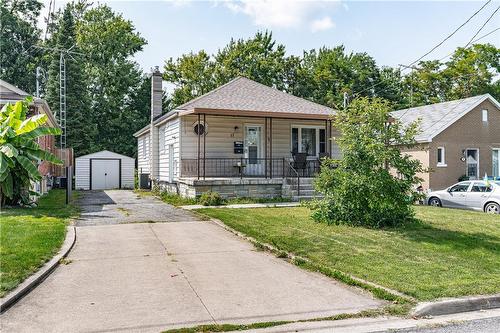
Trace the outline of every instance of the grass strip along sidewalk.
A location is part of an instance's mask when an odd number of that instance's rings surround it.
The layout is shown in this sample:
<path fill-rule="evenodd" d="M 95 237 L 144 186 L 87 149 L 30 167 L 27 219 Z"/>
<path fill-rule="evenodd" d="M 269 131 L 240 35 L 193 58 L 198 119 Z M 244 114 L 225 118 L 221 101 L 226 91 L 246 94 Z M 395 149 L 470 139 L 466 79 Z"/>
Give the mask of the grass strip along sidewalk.
<path fill-rule="evenodd" d="M 310 210 L 304 207 L 291 208 L 233 209 L 202 209 L 198 212 L 223 221 L 228 226 L 261 242 L 269 244 L 280 250 L 292 253 L 310 261 L 303 267 L 319 271 L 332 277 L 342 279 L 338 272 L 343 272 L 403 293 L 421 301 L 426 301 L 444 297 L 456 297 L 470 295 L 500 293 L 500 217 L 476 212 L 428 207 L 415 207 L 418 221 L 403 227 L 379 230 L 357 227 L 327 225 L 314 222 L 310 217 Z"/>
<path fill-rule="evenodd" d="M 41 266 L 55 255 L 64 241 L 66 232 L 66 226 L 71 218 L 78 216 L 78 209 L 73 205 L 65 205 L 65 190 L 51 190 L 48 195 L 41 197 L 38 206 L 34 208 L 12 208 L 4 209 L 0 214 L 0 297 L 4 296 L 7 292 L 13 289 L 29 276 L 38 270 Z"/>

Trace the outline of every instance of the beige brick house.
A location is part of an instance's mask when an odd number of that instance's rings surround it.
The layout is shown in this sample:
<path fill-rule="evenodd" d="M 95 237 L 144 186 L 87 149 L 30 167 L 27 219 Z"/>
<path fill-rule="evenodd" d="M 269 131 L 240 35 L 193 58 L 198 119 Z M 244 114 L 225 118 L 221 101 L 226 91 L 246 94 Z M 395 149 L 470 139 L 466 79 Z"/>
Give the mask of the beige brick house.
<path fill-rule="evenodd" d="M 424 180 L 423 189 L 443 189 L 457 182 L 460 177 L 464 176 L 474 179 L 482 178 L 486 175 L 490 177 L 500 177 L 500 103 L 488 94 L 463 99 L 401 110 L 393 112 L 393 116 L 408 124 L 418 119 L 421 119 L 421 132 L 416 138 L 417 144 L 414 149 L 405 150 L 410 154 L 421 161 L 425 167 L 429 168 L 431 172 L 420 175 Z"/>

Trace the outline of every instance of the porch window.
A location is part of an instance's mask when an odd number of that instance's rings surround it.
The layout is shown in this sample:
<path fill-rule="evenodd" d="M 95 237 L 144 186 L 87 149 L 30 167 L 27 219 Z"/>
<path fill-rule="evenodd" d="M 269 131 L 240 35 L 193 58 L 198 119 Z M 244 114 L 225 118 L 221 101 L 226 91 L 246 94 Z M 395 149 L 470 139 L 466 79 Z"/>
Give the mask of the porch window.
<path fill-rule="evenodd" d="M 326 132 L 324 128 L 317 127 L 298 126 L 292 127 L 291 138 L 291 143 L 292 153 L 296 153 L 298 152 L 305 153 L 309 156 L 318 156 L 326 152 Z"/>

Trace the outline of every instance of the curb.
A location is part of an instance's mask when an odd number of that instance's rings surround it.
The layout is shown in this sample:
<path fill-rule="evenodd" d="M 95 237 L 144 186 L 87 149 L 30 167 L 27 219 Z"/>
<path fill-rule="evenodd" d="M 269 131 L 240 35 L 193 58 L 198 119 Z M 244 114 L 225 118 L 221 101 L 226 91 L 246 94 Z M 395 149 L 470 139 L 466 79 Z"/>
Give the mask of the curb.
<path fill-rule="evenodd" d="M 25 280 L 18 286 L 4 297 L 0 299 L 0 313 L 3 313 L 42 282 L 59 264 L 61 259 L 66 257 L 76 242 L 76 228 L 73 226 L 68 226 L 65 239 L 59 251 L 51 260 L 46 263 L 36 272 Z"/>
<path fill-rule="evenodd" d="M 469 297 L 450 299 L 434 302 L 419 303 L 413 311 L 413 316 L 418 317 L 435 316 L 466 312 L 491 309 L 500 308 L 500 294 L 496 294 L 494 295 Z"/>
<path fill-rule="evenodd" d="M 264 203 L 242 204 L 235 204 L 216 206 L 191 205 L 180 206 L 180 208 L 187 210 L 192 210 L 208 208 L 226 208 L 230 209 L 259 208 L 279 208 L 296 207 L 302 204 L 299 202 L 278 202 L 274 203 Z"/>

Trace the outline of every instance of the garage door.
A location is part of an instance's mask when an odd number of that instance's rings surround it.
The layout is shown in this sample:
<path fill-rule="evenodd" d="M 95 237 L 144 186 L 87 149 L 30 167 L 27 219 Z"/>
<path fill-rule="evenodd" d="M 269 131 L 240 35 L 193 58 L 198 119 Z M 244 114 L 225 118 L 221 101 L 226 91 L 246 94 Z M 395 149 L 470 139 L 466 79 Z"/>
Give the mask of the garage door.
<path fill-rule="evenodd" d="M 91 161 L 91 190 L 115 189 L 120 187 L 120 160 L 95 159 Z"/>

